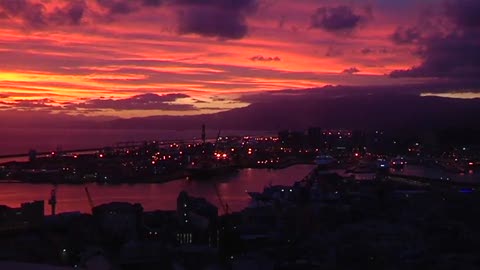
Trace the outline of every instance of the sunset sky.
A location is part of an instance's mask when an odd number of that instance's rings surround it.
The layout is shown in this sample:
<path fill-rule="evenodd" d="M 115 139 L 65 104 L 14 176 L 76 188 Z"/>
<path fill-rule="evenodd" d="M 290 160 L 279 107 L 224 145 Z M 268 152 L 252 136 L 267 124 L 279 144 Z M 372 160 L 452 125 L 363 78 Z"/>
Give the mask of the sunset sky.
<path fill-rule="evenodd" d="M 0 0 L 0 114 L 24 111 L 57 114 L 127 117 L 158 115 L 186 115 L 210 113 L 246 106 L 250 103 L 241 97 L 249 94 L 288 89 L 304 89 L 333 85 L 374 86 L 440 83 L 447 81 L 467 81 L 476 84 L 480 68 L 480 21 L 480 0 L 360 0 L 356 1 L 298 0 L 18 0 Z M 479 97 L 475 87 L 456 90 L 461 98 Z M 429 89 L 418 89 L 428 96 Z"/>

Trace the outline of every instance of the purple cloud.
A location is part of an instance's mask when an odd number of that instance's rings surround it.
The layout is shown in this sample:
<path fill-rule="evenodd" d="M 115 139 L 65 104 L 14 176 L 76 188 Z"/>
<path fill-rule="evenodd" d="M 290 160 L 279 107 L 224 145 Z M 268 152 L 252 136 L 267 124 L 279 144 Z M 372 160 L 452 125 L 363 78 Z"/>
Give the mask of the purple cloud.
<path fill-rule="evenodd" d="M 138 10 L 139 8 L 138 3 L 137 1 L 125 0 L 97 0 L 97 3 L 102 7 L 108 10 L 109 15 L 122 14 L 127 14 L 132 13 Z"/>
<path fill-rule="evenodd" d="M 318 8 L 311 18 L 311 28 L 317 28 L 322 29 L 329 32 L 350 32 L 358 26 L 363 18 L 363 16 L 357 14 L 353 11 L 351 7 L 342 5 L 335 7 L 324 7 Z"/>
<path fill-rule="evenodd" d="M 240 1 L 230 0 L 226 1 L 218 0 L 207 0 L 203 1 L 187 0 L 178 0 L 177 3 L 182 9 L 179 16 L 178 23 L 178 30 L 180 34 L 197 34 L 202 36 L 223 38 L 226 39 L 240 39 L 247 35 L 248 31 L 248 26 L 246 21 L 246 17 L 256 11 L 257 5 L 257 0 L 246 0 Z"/>
<path fill-rule="evenodd" d="M 445 15 L 456 25 L 461 28 L 472 29 L 478 29 L 480 26 L 480 19 L 479 15 L 480 7 L 480 1 L 476 0 L 459 0 L 453 1 L 449 0 L 445 2 Z"/>
<path fill-rule="evenodd" d="M 45 25 L 45 7 L 40 3 L 35 3 L 28 0 L 2 0 L 0 3 L 0 7 L 7 16 L 11 18 L 13 17 L 20 18 L 26 25 L 34 27 L 39 27 Z"/>
<path fill-rule="evenodd" d="M 364 55 L 375 54 L 386 54 L 390 52 L 387 48 L 383 47 L 384 48 L 364 48 L 360 50 L 360 53 Z"/>
<path fill-rule="evenodd" d="M 144 6 L 148 6 L 152 7 L 152 6 L 156 7 L 154 6 L 159 6 L 163 4 L 164 4 L 164 0 L 143 0 L 142 2 Z"/>
<path fill-rule="evenodd" d="M 391 77 L 476 77 L 480 75 L 480 60 L 479 47 L 480 37 L 479 33 L 462 33 L 454 32 L 445 37 L 439 36 L 431 38 L 423 42 L 424 50 L 420 54 L 423 61 L 420 65 L 406 70 L 396 70 L 391 73 Z"/>
<path fill-rule="evenodd" d="M 343 50 L 337 47 L 333 46 L 329 46 L 326 51 L 325 56 L 328 57 L 335 57 L 340 56 L 344 54 Z"/>
<path fill-rule="evenodd" d="M 87 6 L 84 0 L 72 0 L 74 1 L 69 1 L 67 5 L 63 8 L 56 8 L 54 12 L 50 16 L 50 20 L 54 21 L 57 24 L 65 24 L 76 25 L 80 24 Z"/>
<path fill-rule="evenodd" d="M 80 24 L 86 9 L 86 4 L 85 0 L 76 0 L 68 1 L 66 5 L 59 7 L 57 7 L 49 13 L 42 2 L 36 2 L 29 0 L 2 0 L 0 3 L 0 13 L 4 13 L 6 17 L 11 19 L 13 18 L 20 19 L 27 27 L 40 28 L 51 25 L 59 25 L 70 24 L 75 25 Z"/>
<path fill-rule="evenodd" d="M 351 67 L 351 68 L 346 69 L 341 72 L 344 74 L 354 74 L 360 72 L 360 70 L 359 69 L 355 67 Z"/>
<path fill-rule="evenodd" d="M 372 49 L 368 48 L 363 48 L 361 51 L 361 53 L 366 55 L 367 54 L 373 53 L 374 51 Z"/>
<path fill-rule="evenodd" d="M 393 77 L 425 77 L 475 79 L 477 80 L 480 75 L 480 18 L 475 14 L 480 14 L 480 2 L 471 0 L 445 1 L 445 9 L 441 15 L 446 18 L 451 30 L 444 32 L 439 32 L 424 38 L 418 38 L 418 51 L 422 60 L 421 64 L 406 70 L 399 70 L 393 71 L 390 75 Z"/>
<path fill-rule="evenodd" d="M 18 99 L 11 102 L 0 102 L 0 104 L 4 105 L 10 108 L 26 109 L 45 108 L 54 108 L 57 106 L 49 104 L 55 102 L 51 99 L 45 98 L 43 99 L 36 99 L 32 100 L 28 99 Z"/>
<path fill-rule="evenodd" d="M 399 44 L 410 44 L 419 42 L 422 36 L 420 30 L 416 27 L 407 27 L 407 28 L 400 26 L 395 31 L 391 37 L 394 43 Z"/>
<path fill-rule="evenodd" d="M 70 108 L 97 109 L 129 110 L 183 110 L 181 111 L 190 110 L 196 110 L 195 106 L 188 104 L 175 104 L 171 103 L 179 99 L 188 98 L 189 96 L 185 94 L 171 94 L 159 95 L 151 93 L 147 93 L 122 99 L 106 99 L 104 98 L 87 100 L 85 102 L 67 105 Z"/>
<path fill-rule="evenodd" d="M 0 6 L 4 11 L 5 12 L 10 15 L 16 15 L 20 14 L 25 10 L 27 5 L 30 3 L 25 0 L 3 0 L 1 1 L 0 2 Z"/>
<path fill-rule="evenodd" d="M 257 10 L 259 4 L 258 0 L 177 0 L 143 0 L 139 1 L 123 0 L 94 0 L 102 10 L 96 15 L 111 17 L 127 15 L 149 8 L 163 6 L 179 10 L 178 22 L 178 34 L 196 34 L 208 37 L 215 37 L 223 39 L 240 39 L 247 35 L 248 29 L 246 18 Z M 56 6 L 48 9 L 43 1 L 37 2 L 30 0 L 1 0 L 0 5 L 0 18 L 19 19 L 27 26 L 39 29 L 57 25 L 80 25 L 86 13 L 90 9 L 88 5 L 93 3 L 86 0 L 76 0 L 61 2 L 66 4 Z"/>
<path fill-rule="evenodd" d="M 248 32 L 248 28 L 244 16 L 239 13 L 233 12 L 228 12 L 220 9 L 200 8 L 192 8 L 194 9 L 189 9 L 182 12 L 179 18 L 179 28 L 178 30 L 180 34 L 197 34 L 202 36 L 223 38 L 230 39 L 239 39 L 245 36 Z"/>
<path fill-rule="evenodd" d="M 255 61 L 266 62 L 277 62 L 281 61 L 280 57 L 277 56 L 273 57 L 265 57 L 261 55 L 257 55 L 250 58 L 248 58 L 252 61 L 257 62 Z"/>
<path fill-rule="evenodd" d="M 176 0 L 175 3 L 179 5 L 186 5 L 190 7 L 201 7 L 199 6 L 214 8 L 218 8 L 224 10 L 240 11 L 247 12 L 252 12 L 257 9 L 259 4 L 257 0 Z"/>

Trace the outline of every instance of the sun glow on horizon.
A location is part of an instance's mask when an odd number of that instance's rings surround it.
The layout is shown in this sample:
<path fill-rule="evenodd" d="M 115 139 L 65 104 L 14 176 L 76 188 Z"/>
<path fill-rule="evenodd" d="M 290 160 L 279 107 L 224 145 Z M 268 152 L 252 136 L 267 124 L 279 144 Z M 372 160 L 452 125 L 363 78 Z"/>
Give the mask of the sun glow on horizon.
<path fill-rule="evenodd" d="M 480 98 L 480 92 L 470 92 L 466 91 L 468 92 L 449 92 L 435 93 L 429 92 L 421 93 L 421 96 L 424 97 L 430 97 L 428 96 L 437 97 L 449 98 L 460 99 L 475 99 Z"/>

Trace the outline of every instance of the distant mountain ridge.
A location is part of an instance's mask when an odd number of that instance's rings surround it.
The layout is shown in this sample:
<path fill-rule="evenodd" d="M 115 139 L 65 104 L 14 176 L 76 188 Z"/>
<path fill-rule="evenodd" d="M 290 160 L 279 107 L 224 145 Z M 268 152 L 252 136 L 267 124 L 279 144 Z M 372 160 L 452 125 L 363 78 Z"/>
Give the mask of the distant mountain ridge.
<path fill-rule="evenodd" d="M 247 130 L 276 131 L 286 129 L 302 130 L 314 126 L 326 128 L 392 129 L 399 130 L 431 129 L 457 127 L 480 127 L 480 99 L 461 99 L 432 96 L 421 96 L 421 89 L 430 89 L 429 91 L 447 92 L 451 89 L 465 89 L 454 85 L 440 86 L 409 85 L 393 87 L 387 86 L 376 87 L 330 86 L 312 89 L 265 92 L 241 96 L 239 100 L 250 104 L 249 106 L 211 114 L 175 116 L 161 116 L 140 117 L 125 119 L 94 116 L 71 115 L 59 113 L 39 113 L 35 111 L 1 111 L 0 126 L 4 127 L 23 128 L 98 129 L 141 129 L 186 130 L 198 129 L 202 124 L 206 124 L 208 128 L 216 130 Z"/>
<path fill-rule="evenodd" d="M 314 126 L 337 128 L 348 128 L 423 129 L 449 127 L 479 126 L 480 122 L 480 99 L 465 100 L 435 97 L 422 97 L 410 95 L 399 95 L 393 96 L 375 95 L 371 96 L 366 95 L 362 96 L 344 97 L 339 98 L 281 99 L 275 101 L 255 103 L 246 107 L 213 114 L 189 116 L 154 116 L 150 117 L 112 120 L 104 123 L 105 127 L 112 128 L 126 128 L 190 129 L 205 123 L 209 128 L 220 129 L 264 130 L 303 129 Z"/>

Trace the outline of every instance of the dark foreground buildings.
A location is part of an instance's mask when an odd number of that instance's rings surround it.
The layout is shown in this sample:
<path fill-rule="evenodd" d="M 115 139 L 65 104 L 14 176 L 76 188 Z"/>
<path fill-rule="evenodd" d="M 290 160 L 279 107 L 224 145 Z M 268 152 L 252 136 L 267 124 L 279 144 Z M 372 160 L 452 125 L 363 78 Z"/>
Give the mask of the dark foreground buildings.
<path fill-rule="evenodd" d="M 217 208 L 203 198 L 195 198 L 184 192 L 178 194 L 176 211 L 144 211 L 141 205 L 119 202 L 115 202 L 94 207 L 93 214 L 64 213 L 53 216 L 44 216 L 42 202 L 25 203 L 20 208 L 0 207 L 0 265 L 11 267 L 21 266 L 12 262 L 23 262 L 22 269 L 36 269 L 53 266 L 71 269 L 270 269 L 275 270 L 294 269 L 477 269 L 480 265 L 480 208 L 476 207 L 480 202 L 476 187 L 450 183 L 440 183 L 383 176 L 371 181 L 359 181 L 315 169 L 309 176 L 291 186 L 271 186 L 254 196 L 251 206 L 240 212 L 219 216 Z"/>

